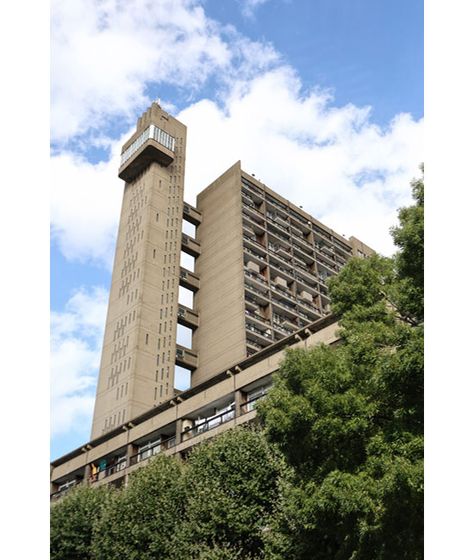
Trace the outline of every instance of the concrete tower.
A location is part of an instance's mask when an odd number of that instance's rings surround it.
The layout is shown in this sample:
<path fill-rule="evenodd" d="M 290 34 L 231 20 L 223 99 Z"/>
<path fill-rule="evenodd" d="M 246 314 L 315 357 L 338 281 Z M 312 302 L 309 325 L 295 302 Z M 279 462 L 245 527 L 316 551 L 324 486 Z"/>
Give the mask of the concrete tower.
<path fill-rule="evenodd" d="M 153 407 L 174 395 L 174 370 L 177 352 L 176 335 L 178 316 L 178 291 L 180 280 L 180 253 L 182 248 L 195 256 L 199 253 L 198 245 L 182 233 L 184 173 L 185 169 L 186 127 L 163 110 L 158 103 L 154 103 L 138 120 L 136 131 L 123 147 L 119 176 L 125 182 L 99 376 L 91 437 L 96 438 Z"/>

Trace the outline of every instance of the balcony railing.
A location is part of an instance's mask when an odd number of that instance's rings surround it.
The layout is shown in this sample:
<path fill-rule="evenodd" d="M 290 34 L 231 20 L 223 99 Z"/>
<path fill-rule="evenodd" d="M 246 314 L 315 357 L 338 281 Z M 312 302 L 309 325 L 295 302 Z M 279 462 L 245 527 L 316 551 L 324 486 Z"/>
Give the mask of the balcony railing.
<path fill-rule="evenodd" d="M 297 301 L 294 295 L 290 292 L 288 288 L 285 288 L 277 284 L 273 283 L 271 283 L 271 287 L 276 290 L 282 294 L 286 297 L 294 301 Z"/>
<path fill-rule="evenodd" d="M 295 220 L 296 221 L 300 224 L 305 226 L 306 229 L 310 230 L 312 225 L 308 223 L 308 220 L 306 220 L 300 215 L 291 209 L 290 208 L 289 212 L 291 219 Z"/>
<path fill-rule="evenodd" d="M 293 249 L 298 251 L 302 254 L 314 260 L 314 254 L 313 249 L 310 244 L 306 242 L 301 239 L 297 239 L 297 240 L 296 244 L 294 241 L 293 245 Z M 304 246 L 300 245 L 297 244 L 300 243 L 304 244 Z M 292 239 L 295 241 L 296 237 Z"/>
<path fill-rule="evenodd" d="M 264 194 L 260 189 L 253 185 L 249 182 L 244 179 L 242 179 L 243 186 L 256 194 L 261 198 L 263 198 Z"/>
<path fill-rule="evenodd" d="M 324 238 L 325 238 L 330 241 L 331 241 L 331 235 L 327 232 L 314 224 L 312 225 L 313 231 L 317 234 L 318 234 Z"/>
<path fill-rule="evenodd" d="M 271 323 L 270 321 L 262 316 L 247 309 L 245 309 L 245 314 L 252 318 L 253 318 L 263 323 L 270 325 Z"/>
<path fill-rule="evenodd" d="M 309 281 L 314 283 L 316 276 L 316 274 L 310 271 L 305 267 L 307 266 L 303 266 L 297 262 L 296 261 L 295 265 L 299 272 L 306 274 L 309 278 Z M 308 280 L 304 280 L 304 281 L 308 283 Z"/>
<path fill-rule="evenodd" d="M 265 276 L 260 273 L 257 272 L 247 268 L 244 268 L 244 273 L 248 276 L 259 280 L 263 282 L 266 282 L 266 280 Z"/>
<path fill-rule="evenodd" d="M 248 229 L 253 229 L 249 226 L 253 226 L 261 230 L 265 230 L 265 223 L 262 214 L 261 221 L 259 221 L 260 216 L 259 218 L 255 217 L 252 215 L 244 213 L 243 216 L 243 226 Z M 250 222 L 250 225 L 247 223 L 246 222 Z"/>
<path fill-rule="evenodd" d="M 247 330 L 251 332 L 270 340 L 274 339 L 271 332 L 263 331 L 259 329 L 252 324 L 246 321 L 245 325 Z"/>
<path fill-rule="evenodd" d="M 282 235 L 280 232 L 272 230 L 273 229 L 268 229 L 268 233 L 278 238 L 283 241 L 287 244 L 290 245 L 290 238 L 291 237 Z M 272 226 L 270 227 L 274 227 L 276 226 Z"/>
<path fill-rule="evenodd" d="M 61 498 L 71 491 L 71 490 L 77 486 L 82 483 L 82 480 L 74 480 L 68 485 L 60 490 L 59 490 L 55 492 L 50 495 L 50 499 L 51 501 L 55 501 Z"/>
<path fill-rule="evenodd" d="M 336 241 L 334 241 L 334 247 L 340 250 L 346 258 L 351 257 L 352 255 L 352 253 L 351 248 L 344 246 L 338 242 Z"/>
<path fill-rule="evenodd" d="M 276 246 L 277 248 L 276 250 L 274 249 L 275 245 L 271 244 L 273 248 L 269 248 L 269 252 L 273 255 L 279 258 L 284 264 L 291 265 L 290 258 L 291 260 L 291 256 L 284 248 L 282 252 L 279 246 Z"/>
<path fill-rule="evenodd" d="M 259 286 L 262 285 L 266 286 L 268 285 L 266 279 L 262 275 L 256 274 L 252 274 L 252 272 L 246 269 L 244 269 L 244 274 L 249 278 L 254 281 L 257 281 Z M 265 292 L 265 296 L 266 294 L 268 292 Z M 256 289 L 258 288 L 254 288 L 252 289 Z"/>
<path fill-rule="evenodd" d="M 261 260 L 266 261 L 266 258 L 258 253 L 247 247 L 244 247 L 244 251 L 248 253 Z"/>
<path fill-rule="evenodd" d="M 253 340 L 247 339 L 246 342 L 246 344 L 256 348 L 259 350 L 261 350 L 265 348 L 265 346 L 256 342 Z"/>
<path fill-rule="evenodd" d="M 312 252 L 314 248 L 312 244 L 307 241 L 304 237 L 297 236 L 293 236 L 293 240 L 297 242 L 302 244 Z"/>
<path fill-rule="evenodd" d="M 267 196 L 266 201 L 278 208 L 287 214 L 288 210 L 288 208 L 284 205 L 271 197 Z"/>
<path fill-rule="evenodd" d="M 254 202 L 248 194 L 244 191 L 242 191 L 242 195 L 243 199 L 247 202 L 247 204 L 253 207 L 257 207 L 256 206 Z"/>
<path fill-rule="evenodd" d="M 139 452 L 131 456 L 129 462 L 130 466 L 134 465 L 155 455 L 163 451 L 171 448 L 176 445 L 176 441 L 175 436 L 171 436 L 149 446 L 148 448 L 140 450 Z"/>
<path fill-rule="evenodd" d="M 298 304 L 301 305 L 310 310 L 314 313 L 316 313 L 319 315 L 321 315 L 322 314 L 321 309 L 315 306 L 310 303 L 303 300 L 298 300 Z"/>
<path fill-rule="evenodd" d="M 293 271 L 289 269 L 286 269 L 278 265 L 271 262 L 270 261 L 270 266 L 284 273 L 292 278 L 294 277 Z"/>
<path fill-rule="evenodd" d="M 242 191 L 242 200 L 244 204 L 251 207 L 261 213 L 259 209 L 258 210 L 258 206 L 248 194 L 244 191 Z"/>
<path fill-rule="evenodd" d="M 182 439 L 189 439 L 216 427 L 235 418 L 235 410 L 233 407 L 232 409 L 224 412 L 220 414 L 207 419 L 203 422 L 190 428 L 190 429 L 185 430 L 181 433 Z"/>
<path fill-rule="evenodd" d="M 287 317 L 274 313 L 273 316 L 273 324 L 276 325 L 280 325 L 284 327 L 285 327 L 285 324 L 290 325 L 294 328 L 297 328 L 297 324 L 293 321 Z"/>
<path fill-rule="evenodd" d="M 263 393 L 252 398 L 241 404 L 241 414 L 244 414 L 249 412 L 255 409 L 257 401 L 265 397 L 269 389 L 268 387 Z"/>
<path fill-rule="evenodd" d="M 308 315 L 302 311 L 300 310 L 298 310 L 298 314 L 302 317 L 308 320 L 309 321 L 313 321 L 313 318 Z"/>
<path fill-rule="evenodd" d="M 296 314 L 298 313 L 295 305 L 291 305 L 281 300 L 273 298 L 272 301 L 272 302 L 285 308 Z"/>
<path fill-rule="evenodd" d="M 293 255 L 294 261 L 295 259 L 296 264 L 300 265 L 301 267 L 305 267 L 309 264 L 307 263 L 295 255 Z M 313 260 L 314 262 L 314 257 Z"/>
<path fill-rule="evenodd" d="M 270 223 L 271 222 L 270 226 L 274 227 L 279 228 L 279 230 L 283 232 L 287 235 L 289 234 L 287 226 L 283 225 L 279 222 L 277 220 L 279 219 L 281 222 L 286 223 L 281 216 L 268 212 L 266 213 L 267 219 Z"/>
<path fill-rule="evenodd" d="M 282 326 L 282 325 L 275 323 L 274 322 L 274 327 L 278 332 L 278 330 L 283 332 L 288 335 L 293 334 L 293 331 Z"/>
<path fill-rule="evenodd" d="M 317 282 L 314 274 L 313 277 L 311 281 L 309 279 L 302 276 L 296 272 L 295 275 L 295 279 L 299 282 L 303 283 L 306 287 L 309 287 L 313 289 L 317 289 Z M 307 272 L 307 274 L 311 274 L 309 273 Z"/>
<path fill-rule="evenodd" d="M 104 477 L 106 477 L 110 476 L 115 473 L 125 469 L 127 466 L 127 458 L 123 457 L 114 464 L 111 465 L 105 468 Z"/>
<path fill-rule="evenodd" d="M 262 290 L 246 282 L 244 282 L 244 286 L 248 289 L 265 297 L 268 298 L 268 290 Z"/>
<path fill-rule="evenodd" d="M 259 301 L 255 298 L 254 298 L 247 294 L 245 294 L 245 302 L 253 305 L 258 306 L 260 305 Z"/>
<path fill-rule="evenodd" d="M 253 237 L 246 235 L 244 232 L 243 236 L 245 240 L 255 243 L 263 248 L 266 248 L 264 244 L 259 241 L 258 240 L 256 237 Z"/>
<path fill-rule="evenodd" d="M 318 263 L 319 264 L 323 266 L 324 266 L 330 270 L 333 270 L 337 272 L 337 268 L 335 264 L 333 263 L 328 263 L 328 262 L 321 259 L 317 259 Z"/>

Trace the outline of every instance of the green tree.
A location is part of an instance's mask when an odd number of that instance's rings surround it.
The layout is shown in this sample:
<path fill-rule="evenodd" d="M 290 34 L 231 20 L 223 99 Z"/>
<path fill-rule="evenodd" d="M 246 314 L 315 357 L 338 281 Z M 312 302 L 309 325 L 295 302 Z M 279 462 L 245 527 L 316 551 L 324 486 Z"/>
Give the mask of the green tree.
<path fill-rule="evenodd" d="M 203 559 L 241 559 L 261 557 L 263 546 L 262 535 L 270 521 L 277 497 L 277 483 L 282 467 L 281 459 L 269 445 L 260 431 L 247 428 L 235 428 L 195 448 L 189 458 L 186 479 L 187 495 L 185 517 L 175 540 L 176 557 Z"/>
<path fill-rule="evenodd" d="M 165 559 L 170 557 L 172 536 L 176 532 L 183 514 L 185 494 L 183 482 L 183 472 L 184 466 L 179 459 L 165 456 L 157 456 L 147 465 L 131 475 L 129 484 L 118 493 L 115 500 L 109 502 L 103 514 L 94 527 L 93 547 L 95 560 L 107 560 L 118 558 L 125 560 L 138 560 Z"/>
<path fill-rule="evenodd" d="M 423 265 L 424 257 L 424 181 L 422 177 L 412 182 L 412 191 L 415 204 L 399 211 L 400 226 L 392 228 L 392 235 L 395 243 L 400 249 L 395 258 L 396 269 L 400 287 L 398 289 L 399 306 L 407 315 L 412 317 L 419 322 L 423 321 L 424 315 L 424 269 Z"/>
<path fill-rule="evenodd" d="M 93 527 L 112 498 L 113 492 L 105 486 L 95 490 L 87 487 L 79 487 L 51 506 L 50 525 L 50 560 L 84 560 L 93 559 L 92 544 Z"/>
<path fill-rule="evenodd" d="M 399 253 L 391 259 L 374 256 L 368 259 L 352 259 L 329 284 L 333 311 L 339 318 L 342 343 L 332 347 L 321 345 L 309 350 L 288 351 L 270 394 L 257 406 L 268 440 L 280 447 L 293 473 L 281 481 L 281 499 L 266 542 L 267 557 L 271 559 L 371 560 L 406 559 L 414 560 L 422 558 L 423 508 L 423 254 L 423 180 L 413 183 L 415 205 L 399 211 L 400 225 L 392 231 Z"/>

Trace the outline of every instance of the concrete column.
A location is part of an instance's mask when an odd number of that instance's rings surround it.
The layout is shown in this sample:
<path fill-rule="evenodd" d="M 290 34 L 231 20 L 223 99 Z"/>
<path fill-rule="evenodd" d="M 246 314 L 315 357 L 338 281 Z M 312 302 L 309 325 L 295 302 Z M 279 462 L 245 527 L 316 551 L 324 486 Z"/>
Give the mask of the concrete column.
<path fill-rule="evenodd" d="M 241 407 L 241 405 L 245 402 L 246 398 L 245 394 L 240 390 L 236 390 L 234 393 L 235 407 L 235 416 L 236 418 L 240 416 L 242 412 Z"/>
<path fill-rule="evenodd" d="M 84 483 L 85 485 L 89 485 L 90 484 L 91 470 L 91 466 L 90 464 L 86 464 L 84 472 Z"/>
<path fill-rule="evenodd" d="M 137 446 L 131 443 L 130 443 L 128 444 L 127 445 L 126 455 L 127 459 L 127 467 L 130 466 L 130 457 L 136 454 L 137 450 Z"/>
<path fill-rule="evenodd" d="M 176 420 L 176 430 L 175 434 L 176 444 L 177 445 L 182 442 L 181 434 L 183 430 L 183 421 L 181 418 Z"/>

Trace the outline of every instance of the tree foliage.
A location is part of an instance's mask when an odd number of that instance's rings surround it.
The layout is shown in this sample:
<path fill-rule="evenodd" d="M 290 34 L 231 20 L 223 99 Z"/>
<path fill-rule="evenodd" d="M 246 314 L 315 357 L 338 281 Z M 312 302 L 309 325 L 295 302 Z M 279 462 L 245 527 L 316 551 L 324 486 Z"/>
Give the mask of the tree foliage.
<path fill-rule="evenodd" d="M 171 553 L 171 537 L 176 531 L 183 514 L 185 497 L 184 487 L 182 482 L 184 465 L 178 459 L 161 455 L 155 458 L 145 467 L 138 470 L 130 476 L 130 483 L 119 492 L 114 500 L 110 501 L 101 518 L 95 526 L 93 547 L 95 560 L 109 560 L 114 557 L 129 560 L 149 560 L 159 558 L 168 558 Z"/>
<path fill-rule="evenodd" d="M 422 558 L 423 437 L 423 183 L 421 179 L 413 183 L 415 205 L 399 211 L 400 225 L 391 231 L 400 250 L 392 259 L 375 256 L 368 259 L 352 259 L 330 283 L 332 309 L 339 318 L 342 343 L 332 347 L 321 345 L 307 351 L 301 349 L 289 351 L 269 395 L 258 407 L 269 441 L 277 445 L 293 469 L 292 476 L 282 481 L 280 505 L 267 540 L 267 557 L 275 559 L 415 559 Z"/>
<path fill-rule="evenodd" d="M 64 499 L 53 504 L 51 508 L 50 521 L 50 560 L 90 560 L 94 558 L 92 547 L 93 528 L 101 517 L 104 510 L 113 498 L 114 493 L 107 487 L 96 489 L 84 487 L 78 487 L 70 492 Z"/>
<path fill-rule="evenodd" d="M 281 456 L 268 444 L 261 431 L 249 428 L 235 428 L 195 447 L 186 463 L 177 458 L 160 455 L 132 474 L 128 485 L 118 490 L 84 488 L 63 498 L 52 510 L 51 536 L 53 560 L 85 559 L 106 560 L 117 558 L 124 560 L 183 560 L 254 560 L 263 556 L 263 536 L 275 509 L 279 478 L 284 466 Z"/>
<path fill-rule="evenodd" d="M 237 558 L 241 559 L 259 556 L 263 550 L 262 534 L 269 523 L 274 509 L 277 495 L 277 481 L 283 466 L 281 460 L 265 439 L 261 431 L 245 428 L 235 428 L 196 448 L 189 457 L 189 466 L 185 479 L 187 497 L 185 517 L 176 538 L 177 555 L 181 558 Z"/>

